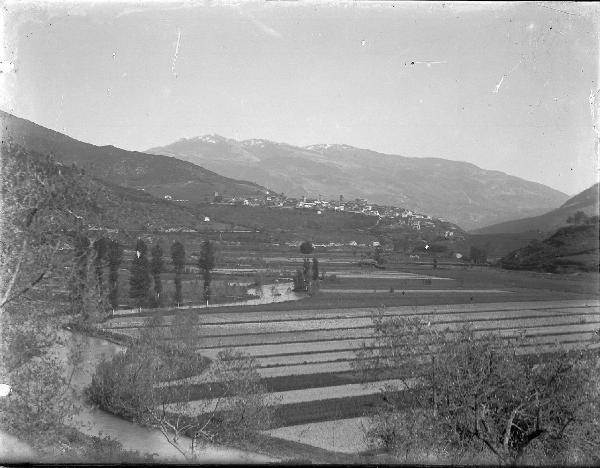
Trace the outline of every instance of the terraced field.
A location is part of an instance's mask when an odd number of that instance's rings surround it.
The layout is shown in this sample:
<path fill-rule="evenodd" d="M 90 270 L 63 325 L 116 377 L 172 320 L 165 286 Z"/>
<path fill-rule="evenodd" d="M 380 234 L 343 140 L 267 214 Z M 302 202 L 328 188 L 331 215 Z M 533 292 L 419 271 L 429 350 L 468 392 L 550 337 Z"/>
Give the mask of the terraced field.
<path fill-rule="evenodd" d="M 230 347 L 254 356 L 274 406 L 277 424 L 268 434 L 273 437 L 343 452 L 358 451 L 365 448 L 360 427 L 365 418 L 381 401 L 381 388 L 385 383 L 398 382 L 399 374 L 387 373 L 373 377 L 365 384 L 353 369 L 357 349 L 363 345 L 373 346 L 373 313 L 381 313 L 387 316 L 418 317 L 449 335 L 465 323 L 470 323 L 477 335 L 494 332 L 510 338 L 523 334 L 527 340 L 520 352 L 551 351 L 559 344 L 568 347 L 580 347 L 589 344 L 600 327 L 600 303 L 597 299 L 596 277 L 586 278 L 506 273 L 492 269 L 482 270 L 440 268 L 434 271 L 430 266 L 415 267 L 409 272 L 387 264 L 386 270 L 359 269 L 356 265 L 328 264 L 320 259 L 321 271 L 327 270 L 327 280 L 321 281 L 319 294 L 311 297 L 303 296 L 292 302 L 190 309 L 183 311 L 161 309 L 163 338 L 169 341 L 176 313 L 198 313 L 198 323 L 194 328 L 197 352 L 214 359 L 220 351 Z M 192 384 L 192 390 L 186 412 L 203 413 L 211 410 L 218 403 L 214 400 L 219 382 L 207 382 L 207 376 L 201 375 L 165 385 Z M 117 314 L 104 324 L 106 332 L 136 337 L 141 328 L 148 326 L 153 310 L 137 313 Z M 227 408 L 227 398 L 218 402 L 219 408 Z M 249 274 L 262 267 L 256 265 Z"/>
<path fill-rule="evenodd" d="M 259 370 L 279 407 L 277 413 L 280 426 L 289 426 L 364 416 L 378 400 L 383 381 L 362 385 L 352 370 L 356 349 L 364 343 L 371 344 L 373 307 L 348 309 L 235 312 L 200 312 L 200 322 L 196 330 L 198 352 L 212 358 L 225 347 L 231 347 L 257 357 Z M 600 305 L 597 299 L 583 300 L 511 302 L 493 303 L 387 307 L 382 312 L 388 316 L 417 316 L 431 323 L 432 327 L 451 330 L 465 323 L 470 323 L 477 333 L 497 332 L 509 337 L 524 333 L 528 344 L 522 351 L 527 353 L 536 346 L 549 351 L 558 343 L 568 346 L 579 346 L 589 342 L 600 325 Z M 105 330 L 134 336 L 150 317 L 122 317 L 114 318 L 105 324 Z M 198 400 L 190 403 L 190 411 L 208 408 L 213 404 L 201 384 L 197 392 Z M 173 317 L 166 316 L 164 327 L 169 327 Z M 201 377 L 188 379 L 187 382 L 201 382 Z M 291 430 L 275 433 L 286 434 L 299 434 Z"/>

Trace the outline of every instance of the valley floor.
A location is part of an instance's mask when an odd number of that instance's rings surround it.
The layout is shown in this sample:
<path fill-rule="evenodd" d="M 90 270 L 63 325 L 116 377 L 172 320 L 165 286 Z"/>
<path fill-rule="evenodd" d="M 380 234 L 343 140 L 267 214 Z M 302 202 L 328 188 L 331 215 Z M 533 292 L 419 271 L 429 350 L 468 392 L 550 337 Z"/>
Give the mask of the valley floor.
<path fill-rule="evenodd" d="M 260 373 L 277 404 L 275 428 L 265 433 L 280 444 L 282 439 L 301 446 L 310 446 L 335 452 L 357 454 L 367 449 L 361 427 L 380 400 L 380 390 L 388 376 L 363 384 L 353 368 L 359 346 L 372 342 L 372 314 L 378 310 L 389 316 L 418 316 L 440 329 L 453 329 L 469 322 L 478 334 L 493 332 L 509 337 L 524 333 L 527 341 L 524 352 L 553 350 L 558 343 L 566 347 L 579 347 L 590 343 L 600 325 L 600 303 L 593 291 L 597 286 L 590 276 L 574 276 L 565 279 L 546 275 L 483 270 L 475 271 L 439 268 L 431 276 L 420 268 L 392 274 L 341 274 L 329 293 L 324 280 L 319 294 L 299 301 L 253 307 L 198 308 L 200 322 L 196 331 L 198 352 L 212 358 L 222 349 L 232 347 L 256 357 Z M 114 317 L 103 325 L 106 332 L 135 336 L 150 317 L 142 313 Z M 184 380 L 197 386 L 191 402 L 188 410 L 202 411 L 210 402 L 204 375 Z M 177 311 L 164 311 L 165 328 L 169 325 Z"/>

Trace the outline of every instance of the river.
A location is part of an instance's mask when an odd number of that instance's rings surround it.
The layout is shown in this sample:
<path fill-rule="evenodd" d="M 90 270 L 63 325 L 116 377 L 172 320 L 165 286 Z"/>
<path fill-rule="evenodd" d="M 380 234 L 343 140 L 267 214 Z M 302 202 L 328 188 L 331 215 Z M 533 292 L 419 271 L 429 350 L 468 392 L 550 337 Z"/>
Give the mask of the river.
<path fill-rule="evenodd" d="M 262 305 L 273 303 L 292 301 L 296 301 L 306 297 L 306 295 L 299 293 L 293 291 L 293 282 L 287 282 L 265 284 L 259 287 L 252 287 L 247 289 L 248 295 L 259 296 L 255 298 L 225 303 L 211 304 L 208 307 L 212 308 L 219 307 Z M 135 314 L 140 313 L 140 309 L 119 309 L 114 311 L 114 316 Z M 188 309 L 207 308 L 205 304 L 191 305 L 178 307 L 175 309 Z M 157 309 L 141 309 L 143 311 L 152 311 Z"/>
<path fill-rule="evenodd" d="M 118 353 L 124 351 L 125 347 L 100 338 L 92 337 L 66 331 L 60 331 L 66 345 L 55 347 L 57 357 L 65 363 L 65 375 L 70 376 L 71 370 L 67 364 L 67 351 L 71 345 L 77 345 L 81 350 L 80 363 L 73 373 L 71 382 L 81 406 L 80 412 L 67 422 L 88 435 L 109 437 L 120 442 L 125 449 L 137 451 L 141 454 L 154 454 L 156 462 L 185 462 L 186 460 L 180 452 L 172 446 L 158 430 L 141 426 L 99 409 L 92 407 L 84 401 L 82 394 L 84 388 L 90 384 L 97 365 L 103 360 L 108 360 Z M 215 445 L 208 445 L 203 447 L 198 461 L 204 463 L 272 463 L 278 460 L 259 454 Z M 258 298 L 226 304 L 216 305 L 219 307 L 263 304 L 300 299 L 304 296 L 292 292 L 292 283 L 285 282 L 264 285 L 260 288 L 250 288 L 249 293 L 259 296 Z M 191 438 L 181 437 L 181 446 L 190 447 Z M 0 441 L 9 436 L 1 433 Z"/>
<path fill-rule="evenodd" d="M 98 435 L 107 436 L 120 442 L 125 449 L 136 450 L 142 454 L 155 454 L 156 462 L 185 462 L 183 455 L 167 442 L 165 438 L 158 430 L 143 427 L 118 417 L 102 410 L 93 408 L 86 404 L 81 396 L 83 389 L 91 382 L 91 378 L 98 363 L 104 359 L 108 359 L 120 352 L 124 351 L 124 347 L 102 339 L 64 332 L 64 338 L 72 344 L 75 340 L 82 350 L 81 363 L 73 375 L 72 384 L 80 398 L 82 410 L 68 422 L 88 435 Z M 211 445 L 203 448 L 198 461 L 205 463 L 263 463 L 274 462 L 272 458 L 258 454 L 220 446 Z M 191 443 L 191 438 L 182 437 L 180 446 L 189 447 Z M 66 357 L 67 352 L 63 351 L 62 355 Z"/>

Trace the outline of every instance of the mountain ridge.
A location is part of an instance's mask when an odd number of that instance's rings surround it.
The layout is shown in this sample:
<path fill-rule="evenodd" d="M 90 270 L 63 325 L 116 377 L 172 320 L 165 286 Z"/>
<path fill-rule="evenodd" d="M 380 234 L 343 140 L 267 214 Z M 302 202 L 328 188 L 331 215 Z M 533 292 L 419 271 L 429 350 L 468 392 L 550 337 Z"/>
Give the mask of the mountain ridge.
<path fill-rule="evenodd" d="M 422 158 L 382 153 L 349 145 L 323 143 L 301 147 L 262 139 L 238 140 L 222 137 L 215 143 L 207 141 L 206 136 L 178 140 L 168 145 L 147 149 L 148 154 L 164 154 L 199 164 L 226 176 L 237 178 L 242 175 L 260 184 L 293 196 L 321 194 L 332 199 L 343 195 L 347 198 L 365 198 L 375 203 L 401 206 L 447 219 L 466 229 L 472 229 L 516 218 L 541 214 L 558 206 L 568 199 L 568 195 L 539 183 L 529 181 L 495 170 L 485 170 L 471 163 L 440 158 Z"/>
<path fill-rule="evenodd" d="M 177 199 L 190 199 L 190 201 L 204 201 L 212 198 L 215 192 L 235 196 L 246 196 L 268 190 L 253 182 L 226 177 L 191 162 L 166 155 L 151 155 L 147 153 L 126 150 L 110 145 L 99 146 L 77 140 L 69 136 L 0 110 L 0 121 L 2 125 L 2 138 L 11 140 L 28 150 L 44 154 L 52 153 L 58 162 L 69 164 L 75 164 L 97 177 L 125 187 L 143 189 L 158 197 L 170 196 Z"/>
<path fill-rule="evenodd" d="M 511 234 L 538 231 L 549 233 L 567 225 L 567 218 L 573 215 L 578 211 L 583 211 L 586 215 L 591 216 L 598 215 L 600 191 L 600 183 L 597 183 L 570 198 L 557 208 L 538 216 L 517 219 L 495 224 L 471 231 L 471 234 Z"/>

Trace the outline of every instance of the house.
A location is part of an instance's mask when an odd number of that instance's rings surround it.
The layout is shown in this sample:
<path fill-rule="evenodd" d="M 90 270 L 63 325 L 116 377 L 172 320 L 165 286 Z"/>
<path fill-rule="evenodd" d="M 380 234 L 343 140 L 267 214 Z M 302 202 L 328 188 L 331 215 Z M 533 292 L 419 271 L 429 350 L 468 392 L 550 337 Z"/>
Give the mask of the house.
<path fill-rule="evenodd" d="M 184 272 L 187 273 L 199 273 L 200 271 L 199 267 L 191 265 L 185 265 L 184 268 Z"/>

